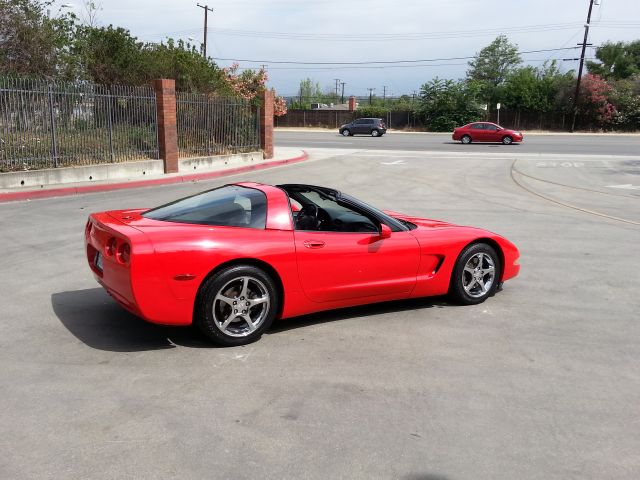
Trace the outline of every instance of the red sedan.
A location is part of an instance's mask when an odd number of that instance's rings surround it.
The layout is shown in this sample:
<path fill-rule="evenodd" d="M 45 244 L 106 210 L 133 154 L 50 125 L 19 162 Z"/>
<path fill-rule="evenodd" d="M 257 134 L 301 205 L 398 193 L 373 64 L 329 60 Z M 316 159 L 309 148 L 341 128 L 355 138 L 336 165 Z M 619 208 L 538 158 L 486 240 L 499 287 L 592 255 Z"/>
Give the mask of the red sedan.
<path fill-rule="evenodd" d="M 453 141 L 460 141 L 464 144 L 468 144 L 474 142 L 500 142 L 506 145 L 522 142 L 524 136 L 521 132 L 503 128 L 497 124 L 486 122 L 474 122 L 458 128 L 455 128 L 452 137 Z"/>
<path fill-rule="evenodd" d="M 152 209 L 117 210 L 91 214 L 86 225 L 85 238 L 87 261 L 96 279 L 124 308 L 150 322 L 168 325 L 188 325 L 194 323 L 215 343 L 228 346 L 246 344 L 259 338 L 276 318 L 287 318 L 318 311 L 376 302 L 446 294 L 460 304 L 477 304 L 492 296 L 504 281 L 518 275 L 518 249 L 505 238 L 485 230 L 378 210 L 334 189 L 298 184 L 272 186 L 254 183 L 239 183 L 220 187 Z"/>

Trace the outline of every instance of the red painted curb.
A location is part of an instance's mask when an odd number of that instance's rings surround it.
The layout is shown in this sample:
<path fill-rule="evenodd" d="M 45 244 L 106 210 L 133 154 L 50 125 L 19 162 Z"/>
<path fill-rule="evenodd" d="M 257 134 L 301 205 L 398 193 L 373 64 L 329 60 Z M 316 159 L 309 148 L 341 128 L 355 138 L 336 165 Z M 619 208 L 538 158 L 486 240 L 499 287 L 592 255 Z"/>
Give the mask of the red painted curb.
<path fill-rule="evenodd" d="M 288 159 L 274 161 L 234 168 L 226 170 L 174 176 L 165 178 L 161 178 L 118 183 L 103 184 L 47 189 L 0 193 L 0 202 L 5 202 L 74 195 L 78 194 L 91 193 L 169 184 L 190 182 L 211 179 L 256 170 L 260 170 L 292 163 L 304 161 L 308 159 L 308 155 L 306 151 L 302 150 L 302 155 Z"/>

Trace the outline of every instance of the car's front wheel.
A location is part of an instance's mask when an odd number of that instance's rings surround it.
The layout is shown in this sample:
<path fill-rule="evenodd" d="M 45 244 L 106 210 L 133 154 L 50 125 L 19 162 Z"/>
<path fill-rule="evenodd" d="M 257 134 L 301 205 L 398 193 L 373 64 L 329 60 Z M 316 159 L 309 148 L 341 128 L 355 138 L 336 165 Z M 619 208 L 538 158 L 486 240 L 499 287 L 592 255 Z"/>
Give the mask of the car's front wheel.
<path fill-rule="evenodd" d="M 349 129 L 345 129 L 342 131 L 342 135 L 346 137 L 350 136 L 351 134 L 350 130 Z"/>
<path fill-rule="evenodd" d="M 511 136 L 504 136 L 502 139 L 502 143 L 506 145 L 509 145 L 513 143 L 513 140 Z"/>
<path fill-rule="evenodd" d="M 462 135 L 461 142 L 463 144 L 470 144 L 472 140 L 470 136 L 468 135 L 464 135 L 463 137 Z"/>
<path fill-rule="evenodd" d="M 379 130 L 375 129 L 374 128 L 371 132 L 371 136 L 373 137 L 377 137 L 381 135 L 380 134 Z"/>
<path fill-rule="evenodd" d="M 219 272 L 206 281 L 199 294 L 199 303 L 196 313 L 195 323 L 204 334 L 215 343 L 224 346 L 237 346 L 247 344 L 257 340 L 272 325 L 277 312 L 279 300 L 277 290 L 272 278 L 261 269 L 248 265 L 240 265 L 230 267 Z"/>
<path fill-rule="evenodd" d="M 465 248 L 457 259 L 452 275 L 449 293 L 453 300 L 461 304 L 470 305 L 481 303 L 494 294 L 498 288 L 501 269 L 500 258 L 494 248 L 485 243 L 476 243 Z"/>

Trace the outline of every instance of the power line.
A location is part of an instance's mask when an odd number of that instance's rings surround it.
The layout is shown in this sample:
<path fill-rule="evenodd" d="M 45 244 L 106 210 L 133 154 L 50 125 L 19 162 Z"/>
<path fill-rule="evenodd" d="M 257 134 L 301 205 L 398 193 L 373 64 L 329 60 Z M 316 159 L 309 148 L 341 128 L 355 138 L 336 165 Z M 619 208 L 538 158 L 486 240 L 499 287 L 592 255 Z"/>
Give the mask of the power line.
<path fill-rule="evenodd" d="M 271 70 L 276 70 L 309 71 L 339 71 L 350 70 L 371 69 L 380 70 L 402 68 L 429 68 L 445 66 L 457 66 L 468 65 L 468 62 L 458 62 L 454 63 L 435 63 L 421 64 L 399 65 L 387 65 L 365 66 L 350 66 L 328 67 L 315 67 L 311 66 L 293 67 L 275 67 L 269 69 Z M 545 62 L 554 60 L 561 61 L 578 61 L 580 58 L 549 58 L 537 59 L 523 59 L 523 63 L 532 62 Z M 249 70 L 254 69 L 251 67 L 242 67 L 238 70 Z M 595 58 L 585 58 L 591 60 Z"/>
<path fill-rule="evenodd" d="M 258 60 L 248 59 L 228 58 L 212 57 L 213 59 L 223 61 L 231 61 L 253 63 L 285 64 L 306 65 L 390 65 L 395 64 L 418 63 L 457 60 L 463 60 L 475 58 L 475 55 L 471 56 L 456 57 L 427 59 L 405 60 L 381 61 L 340 62 L 316 62 L 294 61 L 270 60 Z M 573 50 L 579 47 L 563 47 L 565 48 L 531 50 L 519 52 L 520 54 Z"/>
<path fill-rule="evenodd" d="M 545 24 L 503 28 L 475 30 L 428 32 L 422 32 L 387 34 L 382 33 L 376 34 L 349 34 L 345 35 L 263 31 L 229 29 L 212 27 L 210 30 L 220 35 L 256 37 L 278 39 L 289 39 L 331 41 L 359 41 L 366 42 L 427 39 L 452 38 L 494 35 L 502 33 L 532 33 L 542 31 L 562 30 L 583 27 L 583 22 L 572 22 L 574 23 Z M 618 21 L 595 21 L 591 23 L 591 27 L 604 27 L 612 29 L 635 29 L 640 27 L 640 22 Z M 201 33 L 204 28 L 193 28 L 189 29 L 157 33 L 149 33 L 141 36 L 162 38 L 167 36 L 188 33 Z"/>
<path fill-rule="evenodd" d="M 412 40 L 421 39 L 452 38 L 475 36 L 482 36 L 509 33 L 522 33 L 570 29 L 578 27 L 581 23 L 574 22 L 570 23 L 546 24 L 490 29 L 442 31 L 432 32 L 419 32 L 360 34 L 336 34 L 284 32 L 245 30 L 219 28 L 215 31 L 221 35 L 244 36 L 278 39 L 288 39 L 334 41 L 363 41 L 367 42 L 374 41 Z"/>

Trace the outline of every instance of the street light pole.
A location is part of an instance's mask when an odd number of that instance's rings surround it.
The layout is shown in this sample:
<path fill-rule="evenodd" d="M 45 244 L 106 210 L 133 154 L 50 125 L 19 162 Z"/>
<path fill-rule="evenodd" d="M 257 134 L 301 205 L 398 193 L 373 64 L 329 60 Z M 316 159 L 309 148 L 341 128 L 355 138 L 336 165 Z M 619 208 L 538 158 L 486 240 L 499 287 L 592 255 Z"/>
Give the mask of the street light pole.
<path fill-rule="evenodd" d="M 371 106 L 372 102 L 372 92 L 377 89 L 369 87 L 368 89 L 369 91 L 369 103 Z"/>
<path fill-rule="evenodd" d="M 577 45 L 582 45 L 582 50 L 580 58 L 579 68 L 574 97 L 573 108 L 573 117 L 570 132 L 574 132 L 577 114 L 579 94 L 580 94 L 580 88 L 584 64 L 586 48 L 589 44 L 587 43 L 591 16 L 594 3 L 594 0 L 590 0 L 586 24 L 585 25 L 585 29 L 584 38 L 582 43 Z"/>

